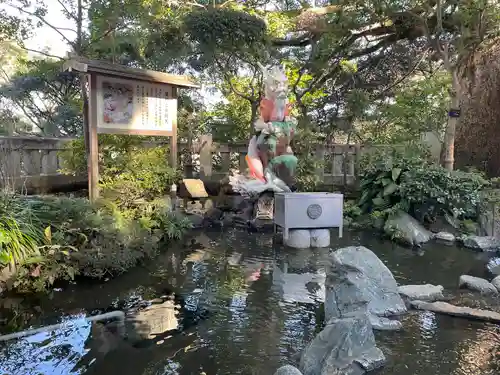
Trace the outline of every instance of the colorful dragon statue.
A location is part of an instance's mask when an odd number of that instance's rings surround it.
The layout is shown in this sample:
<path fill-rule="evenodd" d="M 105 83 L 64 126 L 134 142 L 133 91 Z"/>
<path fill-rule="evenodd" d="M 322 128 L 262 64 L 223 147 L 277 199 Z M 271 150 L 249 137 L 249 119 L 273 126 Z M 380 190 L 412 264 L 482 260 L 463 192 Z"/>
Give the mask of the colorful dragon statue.
<path fill-rule="evenodd" d="M 293 154 L 290 144 L 296 130 L 297 123 L 296 119 L 290 117 L 290 105 L 287 98 L 288 94 L 288 80 L 282 68 L 276 67 L 270 70 L 259 64 L 264 76 L 264 96 L 260 104 L 260 118 L 254 123 L 255 135 L 250 139 L 246 160 L 250 171 L 251 181 L 245 181 L 240 177 L 232 179 L 233 189 L 243 194 L 259 193 L 266 190 L 272 190 L 276 192 L 290 192 L 294 182 L 294 176 L 297 164 L 297 159 Z"/>

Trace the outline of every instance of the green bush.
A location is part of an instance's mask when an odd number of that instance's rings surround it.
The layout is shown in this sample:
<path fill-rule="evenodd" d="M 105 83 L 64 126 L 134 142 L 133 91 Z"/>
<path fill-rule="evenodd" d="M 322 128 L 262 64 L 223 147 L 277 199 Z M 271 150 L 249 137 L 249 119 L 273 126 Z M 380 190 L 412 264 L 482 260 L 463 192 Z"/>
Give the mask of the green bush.
<path fill-rule="evenodd" d="M 13 202 L 11 195 L 0 195 L 0 265 L 4 266 L 8 264 L 14 266 L 22 262 L 28 258 L 39 254 L 39 250 L 38 246 L 43 240 L 43 230 L 38 221 L 33 216 L 30 211 Z"/>
<path fill-rule="evenodd" d="M 324 161 L 317 158 L 316 153 L 317 145 L 322 143 L 322 140 L 318 138 L 317 134 L 310 131 L 302 130 L 299 135 L 296 136 L 293 143 L 293 150 L 298 159 L 298 163 L 295 177 L 297 189 L 304 192 L 317 191 L 318 186 L 322 182 L 318 176 L 317 169 L 324 167 Z"/>
<path fill-rule="evenodd" d="M 430 163 L 424 155 L 416 153 L 410 154 L 391 150 L 389 151 L 381 151 L 376 155 L 369 155 L 369 161 L 363 161 L 360 177 L 361 198 L 358 203 L 363 213 L 380 212 L 389 214 L 399 209 L 409 213 L 422 222 L 435 220 L 436 216 L 445 215 L 461 219 L 476 219 L 480 202 L 480 191 L 489 184 L 479 173 L 457 171 L 449 172 L 440 166 Z"/>
<path fill-rule="evenodd" d="M 391 148 L 380 148 L 362 156 L 360 163 L 360 172 L 359 176 L 361 193 L 360 199 L 358 203 L 363 213 L 369 213 L 373 211 L 384 211 L 394 208 L 402 202 L 400 186 L 407 171 L 430 165 L 424 154 L 418 151 L 407 152 L 407 149 Z"/>
<path fill-rule="evenodd" d="M 14 219 L 10 217 L 1 216 L 0 219 L 0 264 L 4 265 L 13 264 L 19 264 L 31 256 L 39 254 L 36 235 L 35 237 L 23 231 L 22 229 Z"/>
<path fill-rule="evenodd" d="M 180 238 L 185 231 L 190 228 L 190 222 L 169 212 L 165 203 L 157 202 L 139 205 L 136 209 L 122 213 L 113 202 L 102 200 L 92 206 L 87 199 L 75 199 L 63 197 L 47 197 L 41 198 L 10 196 L 1 200 L 7 202 L 2 206 L 5 213 L 15 209 L 15 214 L 11 215 L 20 228 L 30 226 L 37 229 L 30 243 L 35 248 L 17 261 L 18 270 L 16 278 L 12 286 L 18 291 L 42 291 L 58 280 L 71 280 L 77 275 L 95 278 L 112 277 L 124 272 L 143 259 L 156 255 L 161 241 Z M 8 233 L 16 235 L 12 228 Z"/>
<path fill-rule="evenodd" d="M 422 221 L 427 218 L 432 220 L 439 215 L 449 215 L 453 218 L 477 220 L 478 211 L 481 201 L 481 190 L 489 184 L 481 174 L 470 172 L 454 171 L 450 173 L 440 166 L 433 165 L 419 168 L 407 171 L 404 175 L 403 182 L 400 187 L 400 193 L 404 200 L 405 204 L 403 208 L 408 207 L 415 217 Z"/>
<path fill-rule="evenodd" d="M 120 209 L 129 209 L 141 201 L 149 201 L 167 193 L 172 185 L 180 179 L 182 174 L 177 170 L 169 166 L 168 147 L 164 145 L 148 148 L 143 145 L 148 142 L 159 141 L 158 138 L 108 135 L 99 135 L 99 163 L 101 195 L 106 199 L 116 202 Z M 83 140 L 79 139 L 68 143 L 64 150 L 60 152 L 61 164 L 61 172 L 72 175 L 85 173 L 87 166 L 84 144 Z"/>

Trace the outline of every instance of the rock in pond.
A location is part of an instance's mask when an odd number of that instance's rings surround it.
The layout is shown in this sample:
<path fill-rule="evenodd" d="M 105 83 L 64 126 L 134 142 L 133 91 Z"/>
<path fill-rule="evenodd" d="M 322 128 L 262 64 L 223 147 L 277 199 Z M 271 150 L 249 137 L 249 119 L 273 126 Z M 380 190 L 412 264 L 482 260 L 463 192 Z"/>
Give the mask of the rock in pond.
<path fill-rule="evenodd" d="M 487 310 L 477 309 L 466 307 L 456 306 L 449 303 L 443 302 L 435 302 L 415 301 L 411 301 L 411 306 L 416 309 L 428 311 L 447 315 L 467 318 L 469 319 L 486 321 L 496 323 L 500 323 L 500 313 L 495 312 Z"/>
<path fill-rule="evenodd" d="M 402 211 L 399 211 L 392 217 L 387 220 L 384 226 L 384 232 L 391 236 L 396 236 L 395 238 L 403 243 L 413 246 L 418 246 L 429 241 L 433 236 L 431 232 L 426 229 L 414 218 L 408 214 Z"/>
<path fill-rule="evenodd" d="M 477 277 L 466 275 L 461 275 L 459 281 L 459 288 L 466 288 L 471 290 L 480 292 L 482 294 L 497 294 L 498 292 L 497 288 L 491 283 L 484 279 Z"/>
<path fill-rule="evenodd" d="M 359 375 L 383 366 L 385 362 L 385 357 L 381 350 L 377 347 L 371 325 L 367 314 L 365 301 L 365 306 L 356 306 L 358 310 L 349 313 L 342 317 L 329 319 L 324 328 L 305 349 L 302 355 L 299 368 L 304 375 L 354 374 Z"/>
<path fill-rule="evenodd" d="M 302 375 L 302 373 L 295 367 L 290 365 L 287 365 L 280 367 L 275 373 L 274 375 Z"/>
<path fill-rule="evenodd" d="M 339 317 L 351 311 L 363 301 L 368 301 L 368 313 L 376 329 L 394 330 L 397 323 L 387 319 L 375 319 L 404 314 L 407 310 L 405 304 L 398 292 L 398 286 L 391 272 L 373 252 L 364 246 L 357 247 L 353 246 L 330 252 L 331 263 L 327 273 L 325 285 L 325 317 L 327 321 L 335 317 Z"/>
<path fill-rule="evenodd" d="M 369 314 L 369 319 L 373 329 L 377 330 L 390 331 L 397 331 L 402 329 L 402 324 L 399 320 L 386 318 L 387 317 L 381 317 L 371 314 Z"/>
<path fill-rule="evenodd" d="M 214 207 L 210 209 L 205 213 L 204 221 L 206 226 L 213 226 L 211 225 L 220 226 L 221 224 L 221 220 L 223 216 L 223 211 L 217 208 Z"/>
<path fill-rule="evenodd" d="M 500 276 L 500 258 L 496 257 L 498 258 L 493 258 L 489 260 L 486 266 L 487 270 L 493 275 L 496 276 Z"/>
<path fill-rule="evenodd" d="M 454 235 L 448 232 L 437 232 L 439 233 L 435 234 L 435 239 L 438 241 L 447 243 L 451 243 L 455 242 L 455 238 L 456 239 Z"/>
<path fill-rule="evenodd" d="M 164 302 L 153 304 L 142 310 L 135 311 L 131 310 L 127 315 L 126 322 L 127 331 L 129 339 L 133 342 L 151 339 L 166 332 L 177 329 L 179 324 L 178 316 L 180 308 L 173 300 L 169 299 Z"/>
<path fill-rule="evenodd" d="M 464 247 L 465 247 L 482 251 L 500 251 L 500 241 L 494 237 L 490 237 L 486 236 L 487 237 L 477 236 L 468 236 L 464 238 L 463 243 Z"/>
<path fill-rule="evenodd" d="M 500 291 L 500 276 L 498 276 L 494 278 L 491 282 L 492 285 L 499 291 Z"/>
<path fill-rule="evenodd" d="M 398 290 L 400 294 L 404 296 L 410 300 L 415 300 L 428 301 L 432 302 L 444 299 L 443 291 L 444 291 L 443 286 L 439 285 L 426 284 L 424 285 L 409 285 L 399 286 Z"/>

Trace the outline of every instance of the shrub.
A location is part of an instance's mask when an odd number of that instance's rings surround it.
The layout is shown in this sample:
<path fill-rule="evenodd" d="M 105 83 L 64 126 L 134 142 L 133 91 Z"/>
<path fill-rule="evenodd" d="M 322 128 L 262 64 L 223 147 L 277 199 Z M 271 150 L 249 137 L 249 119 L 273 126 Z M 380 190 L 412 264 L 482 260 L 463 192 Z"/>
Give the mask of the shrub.
<path fill-rule="evenodd" d="M 300 191 L 316 191 L 321 181 L 317 174 L 317 169 L 324 166 L 324 161 L 317 158 L 316 153 L 317 145 L 322 143 L 322 140 L 313 132 L 304 129 L 299 135 L 295 137 L 293 144 L 293 150 L 298 159 L 298 163 L 295 177 L 297 189 Z"/>
<path fill-rule="evenodd" d="M 479 173 L 470 172 L 454 171 L 450 173 L 442 167 L 432 164 L 424 157 L 417 155 L 399 154 L 392 152 L 384 156 L 382 151 L 378 158 L 373 158 L 371 163 L 365 163 L 360 176 L 361 197 L 358 203 L 364 213 L 378 211 L 389 214 L 398 209 L 408 212 L 421 221 L 433 221 L 438 215 L 449 215 L 455 218 L 466 219 L 476 219 L 480 202 L 480 190 L 489 184 Z"/>
<path fill-rule="evenodd" d="M 43 232 L 38 221 L 34 220 L 31 212 L 24 209 L 13 202 L 11 194 L 4 194 L 0 196 L 0 265 L 5 265 L 10 264 L 14 266 L 22 262 L 27 258 L 39 254 L 38 245 L 43 241 Z"/>
<path fill-rule="evenodd" d="M 18 291 L 44 290 L 58 280 L 72 280 L 77 274 L 97 278 L 110 277 L 121 273 L 138 263 L 142 258 L 155 256 L 161 241 L 180 238 L 191 225 L 188 220 L 170 213 L 168 203 L 164 196 L 172 184 L 180 178 L 180 174 L 168 165 L 168 148 L 164 146 L 145 148 L 143 142 L 152 139 L 145 137 L 104 135 L 99 137 L 99 157 L 102 199 L 95 204 L 90 204 L 88 200 L 57 197 L 40 198 L 2 195 L 0 202 L 0 263 L 14 262 L 18 269 L 14 286 Z M 69 143 L 61 153 L 61 172 L 74 175 L 85 173 L 87 164 L 84 143 L 81 139 Z"/>
<path fill-rule="evenodd" d="M 181 173 L 168 165 L 168 147 L 164 145 L 145 149 L 144 142 L 153 141 L 153 139 L 146 137 L 103 135 L 99 137 L 99 162 L 101 194 L 106 199 L 116 202 L 119 208 L 127 209 L 135 205 L 140 201 L 148 201 L 166 194 L 169 190 L 171 185 L 181 179 Z M 72 175 L 85 173 L 87 166 L 84 143 L 81 139 L 67 143 L 64 150 L 60 152 L 61 164 L 61 172 Z"/>
<path fill-rule="evenodd" d="M 400 187 L 400 193 L 404 201 L 403 209 L 407 207 L 414 216 L 422 221 L 427 218 L 431 220 L 440 215 L 449 215 L 455 218 L 476 220 L 478 213 L 478 209 L 481 202 L 481 191 L 488 183 L 481 174 L 470 172 L 454 171 L 450 173 L 440 166 L 432 165 L 434 166 L 425 166 L 407 171 L 404 175 L 403 181 Z"/>
<path fill-rule="evenodd" d="M 165 204 L 160 203 L 145 205 L 124 214 L 120 212 L 112 202 L 101 201 L 92 206 L 87 199 L 74 199 L 62 197 L 50 197 L 38 198 L 10 196 L 5 207 L 17 210 L 16 223 L 29 223 L 33 226 L 37 225 L 42 236 L 32 240 L 36 250 L 18 262 L 18 272 L 13 287 L 19 291 L 41 291 L 52 285 L 58 280 L 71 280 L 78 275 L 96 278 L 111 277 L 122 273 L 138 263 L 142 259 L 156 255 L 161 241 L 180 238 L 185 231 L 190 228 L 190 224 L 186 219 L 175 216 L 169 212 Z M 20 228 L 27 224 L 19 224 Z"/>
<path fill-rule="evenodd" d="M 402 202 L 400 187 L 404 175 L 407 171 L 427 165 L 430 165 L 424 155 L 418 152 L 414 152 L 408 153 L 404 150 L 400 151 L 394 147 L 387 149 L 378 149 L 363 156 L 360 162 L 360 172 L 359 176 L 360 182 L 361 196 L 358 203 L 363 213 L 369 213 L 373 211 L 384 211 L 394 207 Z"/>
<path fill-rule="evenodd" d="M 0 265 L 6 265 L 11 264 L 15 265 L 20 263 L 31 256 L 39 254 L 36 238 L 28 233 L 25 233 L 14 219 L 10 217 L 2 217 L 0 219 Z"/>

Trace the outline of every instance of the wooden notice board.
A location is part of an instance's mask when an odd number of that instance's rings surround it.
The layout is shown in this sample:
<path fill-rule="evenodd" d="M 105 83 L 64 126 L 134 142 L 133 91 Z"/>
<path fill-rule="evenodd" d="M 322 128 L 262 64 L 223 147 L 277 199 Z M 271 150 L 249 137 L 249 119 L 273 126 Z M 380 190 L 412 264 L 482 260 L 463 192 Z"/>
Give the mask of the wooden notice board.
<path fill-rule="evenodd" d="M 88 163 L 89 197 L 92 202 L 99 197 L 98 183 L 99 179 L 98 164 L 98 134 L 115 134 L 157 136 L 170 136 L 170 163 L 174 169 L 177 165 L 177 88 L 198 88 L 188 77 L 152 71 L 130 68 L 101 61 L 90 60 L 80 57 L 75 57 L 68 60 L 64 65 L 65 70 L 80 72 L 87 79 L 89 104 L 88 117 L 88 124 L 83 124 L 88 136 Z"/>

